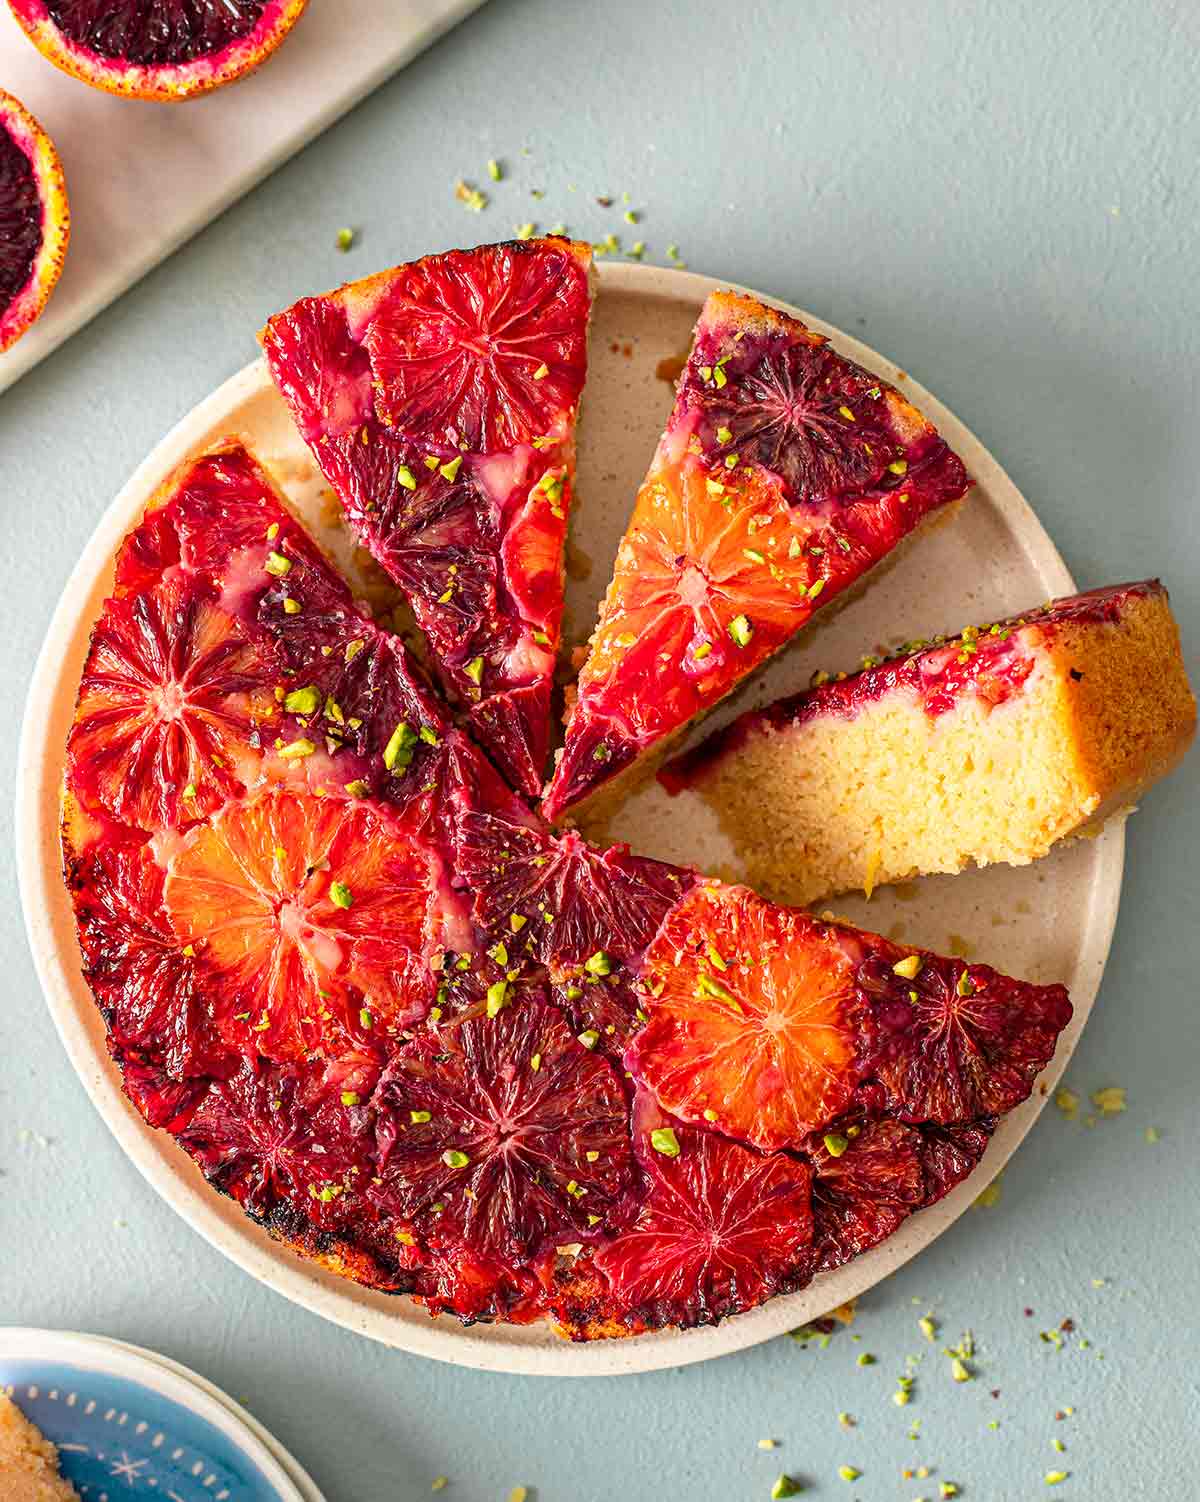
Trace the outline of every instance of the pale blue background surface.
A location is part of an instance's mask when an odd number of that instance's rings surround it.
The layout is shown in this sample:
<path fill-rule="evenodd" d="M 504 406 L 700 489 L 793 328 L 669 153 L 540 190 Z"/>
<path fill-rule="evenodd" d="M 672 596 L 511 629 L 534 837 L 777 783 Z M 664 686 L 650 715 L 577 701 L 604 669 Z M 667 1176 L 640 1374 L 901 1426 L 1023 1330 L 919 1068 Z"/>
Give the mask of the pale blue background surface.
<path fill-rule="evenodd" d="M 934 389 L 992 448 L 1034 504 L 1083 585 L 1162 572 L 1171 586 L 1194 674 L 1200 642 L 1200 425 L 1197 421 L 1200 12 L 1183 0 L 1037 0 L 718 4 L 708 0 L 494 0 L 0 399 L 3 582 L 0 688 L 3 841 L 10 850 L 11 771 L 27 676 L 60 587 L 102 508 L 165 429 L 254 353 L 253 329 L 295 296 L 442 245 L 504 236 L 525 219 L 646 239 L 655 258 L 674 240 L 690 267 L 786 297 L 869 341 Z M 865 1299 L 856 1328 L 821 1351 L 783 1340 L 705 1367 L 634 1378 L 552 1383 L 460 1371 L 377 1348 L 282 1302 L 211 1251 L 142 1182 L 100 1123 L 64 1059 L 31 972 L 13 883 L 0 912 L 8 980 L 0 1013 L 0 1321 L 92 1329 L 165 1351 L 240 1395 L 309 1466 L 332 1502 L 410 1502 L 444 1471 L 457 1499 L 488 1502 L 524 1482 L 540 1502 L 765 1499 L 781 1466 L 808 1480 L 814 1497 L 912 1502 L 950 1478 L 968 1499 L 1194 1497 L 1200 1487 L 1196 1121 L 1200 948 L 1195 875 L 1200 838 L 1198 755 L 1131 822 L 1125 897 L 1106 983 L 1067 1080 L 1079 1091 L 1125 1085 L 1129 1111 L 1090 1130 L 1048 1111 L 1006 1174 L 1001 1204 L 968 1214 L 924 1256 Z M 978 1380 L 958 1387 L 914 1323 L 932 1305 L 952 1339 L 970 1325 L 980 1345 Z M 478 219 L 453 201 L 454 178 L 484 180 L 487 157 L 504 157 L 516 174 Z M 628 191 L 646 216 L 635 233 L 590 198 Z M 890 1402 L 905 1354 L 927 1351 L 910 1407 Z M 1060 1353 L 1037 1335 L 1067 1317 L 1079 1326 Z M 363 231 L 349 258 L 333 248 L 341 224 Z M 1073 1473 L 1056 1492 L 1042 1482 L 1052 1467 Z M 926 1482 L 900 1476 L 922 1463 L 938 1468 Z M 853 1486 L 837 1478 L 844 1463 L 864 1473 Z"/>

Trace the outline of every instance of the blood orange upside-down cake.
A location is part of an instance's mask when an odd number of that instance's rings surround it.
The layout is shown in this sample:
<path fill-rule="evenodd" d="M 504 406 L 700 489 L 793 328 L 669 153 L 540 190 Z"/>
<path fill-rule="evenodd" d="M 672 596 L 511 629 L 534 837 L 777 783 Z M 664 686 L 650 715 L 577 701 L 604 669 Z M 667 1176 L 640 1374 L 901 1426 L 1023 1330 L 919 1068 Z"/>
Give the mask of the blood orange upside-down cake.
<path fill-rule="evenodd" d="M 716 292 L 704 305 L 673 410 L 634 508 L 580 676 L 563 749 L 542 808 L 551 821 L 575 812 L 647 774 L 684 731 L 790 640 L 812 617 L 886 559 L 919 525 L 965 494 L 970 484 L 962 464 L 929 422 L 893 388 L 848 360 L 799 321 L 742 294 Z"/>
<path fill-rule="evenodd" d="M 260 336 L 273 378 L 357 533 L 408 597 L 448 694 L 469 708 L 470 729 L 514 785 L 532 798 L 539 792 L 549 750 L 551 692 L 562 617 L 564 540 L 574 484 L 576 411 L 585 376 L 591 248 L 582 243 L 545 238 L 434 255 L 299 302 L 270 320 Z"/>
<path fill-rule="evenodd" d="M 618 849 L 594 850 L 573 830 L 557 837 L 524 806 L 440 706 L 398 643 L 359 605 L 243 447 L 229 443 L 184 466 L 122 545 L 84 669 L 69 747 L 63 816 L 65 862 L 84 962 L 128 1096 L 149 1123 L 171 1132 L 211 1183 L 298 1252 L 343 1275 L 468 1319 L 550 1320 L 576 1339 L 712 1322 L 790 1290 L 868 1249 L 964 1178 L 982 1155 L 998 1116 L 1027 1097 L 1072 1012 L 1064 988 L 1015 982 L 988 967 L 911 948 Z"/>
<path fill-rule="evenodd" d="M 908 643 L 885 661 L 867 659 L 862 672 L 833 678 L 821 672 L 811 690 L 744 715 L 659 772 L 660 781 L 673 793 L 692 786 L 716 812 L 747 882 L 781 901 L 804 904 L 834 893 L 995 862 L 1028 864 L 1068 837 L 1095 833 L 1181 758 L 1195 733 L 1196 709 L 1166 591 L 1158 581 L 1141 581 L 1056 600 L 1012 619 L 968 628 L 956 637 Z"/>

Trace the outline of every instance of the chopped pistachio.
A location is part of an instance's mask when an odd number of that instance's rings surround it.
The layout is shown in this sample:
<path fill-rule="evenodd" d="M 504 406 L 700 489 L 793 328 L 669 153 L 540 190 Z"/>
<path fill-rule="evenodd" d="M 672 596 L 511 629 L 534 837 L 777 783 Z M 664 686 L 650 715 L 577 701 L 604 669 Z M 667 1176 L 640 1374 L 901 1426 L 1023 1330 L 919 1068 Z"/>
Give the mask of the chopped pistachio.
<path fill-rule="evenodd" d="M 431 1113 L 427 1110 L 410 1110 L 410 1122 L 413 1124 L 424 1124 L 431 1121 Z"/>
<path fill-rule="evenodd" d="M 975 986 L 968 970 L 964 967 L 956 983 L 956 994 L 961 997 L 969 997 L 975 994 Z"/>
<path fill-rule="evenodd" d="M 400 465 L 397 470 L 396 478 L 398 483 L 404 488 L 411 491 L 415 490 L 417 486 L 417 480 L 411 469 L 406 465 Z"/>
<path fill-rule="evenodd" d="M 516 1486 L 509 1492 L 508 1502 L 528 1502 L 528 1489 L 523 1486 Z"/>
<path fill-rule="evenodd" d="M 953 1380 L 957 1383 L 962 1383 L 972 1380 L 973 1374 L 963 1361 L 956 1356 L 952 1363 L 951 1369 Z"/>
<path fill-rule="evenodd" d="M 944 1481 L 939 1484 L 939 1496 L 943 1499 L 956 1498 L 959 1494 L 959 1488 L 956 1483 L 949 1481 Z"/>
<path fill-rule="evenodd" d="M 1092 1103 L 1103 1117 L 1123 1113 L 1126 1109 L 1126 1093 L 1124 1088 L 1114 1086 L 1104 1088 L 1093 1093 L 1090 1098 Z"/>
<path fill-rule="evenodd" d="M 490 159 L 487 164 L 487 169 L 489 177 L 492 181 L 497 182 L 502 179 L 503 173 L 500 163 L 494 159 Z"/>
<path fill-rule="evenodd" d="M 570 1179 L 566 1186 L 566 1191 L 573 1199 L 579 1199 L 585 1196 L 587 1192 L 583 1186 L 579 1185 L 576 1180 Z"/>
<path fill-rule="evenodd" d="M 856 421 L 853 411 L 846 405 L 842 404 L 838 409 L 841 416 L 847 420 L 852 422 Z"/>
<path fill-rule="evenodd" d="M 593 1029 L 582 1031 L 578 1036 L 578 1041 L 586 1048 L 590 1050 L 595 1047 L 599 1039 L 599 1032 Z"/>
<path fill-rule="evenodd" d="M 540 381 L 549 375 L 549 368 L 547 364 L 543 362 L 533 373 L 533 379 Z"/>
<path fill-rule="evenodd" d="M 349 796 L 353 798 L 360 798 L 368 796 L 370 792 L 369 785 L 364 780 L 356 779 L 344 785 L 344 789 Z"/>
<path fill-rule="evenodd" d="M 364 1030 L 370 1030 L 373 1026 L 373 1016 L 369 1008 L 363 1007 L 360 1011 L 359 1018 L 360 1024 Z"/>
<path fill-rule="evenodd" d="M 291 760 L 301 759 L 315 753 L 316 747 L 311 740 L 300 738 L 280 748 L 279 754 L 282 759 Z"/>
<path fill-rule="evenodd" d="M 841 1134 L 829 1133 L 824 1136 L 823 1141 L 826 1149 L 832 1157 L 838 1158 L 845 1153 L 849 1145 L 847 1137 Z"/>
<path fill-rule="evenodd" d="M 460 179 L 455 183 L 455 197 L 468 209 L 474 212 L 481 212 L 486 206 L 488 202 L 487 194 Z"/>
<path fill-rule="evenodd" d="M 814 598 L 821 593 L 825 586 L 826 581 L 823 577 L 819 577 L 808 587 L 808 594 L 809 598 Z"/>
<path fill-rule="evenodd" d="M 748 645 L 753 635 L 753 628 L 748 616 L 739 613 L 729 624 L 728 633 L 735 644 L 740 647 L 744 647 Z"/>
<path fill-rule="evenodd" d="M 509 918 L 509 924 L 511 932 L 515 934 L 519 933 L 526 925 L 528 920 L 524 915 L 513 912 Z"/>
<path fill-rule="evenodd" d="M 450 460 L 438 465 L 438 471 L 447 481 L 452 482 L 456 480 L 462 464 L 462 458 L 461 453 Z"/>
<path fill-rule="evenodd" d="M 444 1489 L 448 1484 L 448 1478 L 443 1475 L 434 1478 L 431 1487 L 431 1491 L 438 1492 Z M 403 1239 L 402 1235 L 398 1234 L 398 1239 Z"/>
<path fill-rule="evenodd" d="M 908 466 L 906 459 L 897 459 L 888 465 L 889 472 L 898 476 L 904 475 L 907 471 Z"/>
<path fill-rule="evenodd" d="M 406 722 L 401 721 L 395 728 L 383 752 L 383 762 L 388 771 L 396 772 L 408 766 L 412 760 L 417 737 Z"/>
<path fill-rule="evenodd" d="M 440 738 L 436 732 L 429 726 L 422 725 L 419 730 L 419 737 L 421 741 L 429 745 L 434 746 L 440 744 Z"/>
<path fill-rule="evenodd" d="M 706 1108 L 703 1113 L 703 1116 L 706 1121 L 715 1122 L 718 1118 L 718 1113 L 710 1108 Z"/>
<path fill-rule="evenodd" d="M 343 909 L 349 909 L 353 903 L 353 896 L 351 888 L 347 885 L 339 881 L 335 881 L 330 884 L 329 893 L 330 899 L 336 907 Z"/>
<path fill-rule="evenodd" d="M 772 1450 L 778 1447 L 778 1442 L 773 1439 L 767 1438 L 757 1440 L 757 1447 L 761 1450 Z"/>
<path fill-rule="evenodd" d="M 292 615 L 301 613 L 302 607 L 300 601 L 289 596 L 283 598 L 282 604 L 285 614 Z"/>
<path fill-rule="evenodd" d="M 337 247 L 340 251 L 345 252 L 349 250 L 353 245 L 355 240 L 355 231 L 349 227 L 343 227 L 337 231 L 336 241 Z"/>
<path fill-rule="evenodd" d="M 613 967 L 611 956 L 605 950 L 598 950 L 590 956 L 584 963 L 584 970 L 590 975 L 596 977 L 603 977 L 611 974 Z"/>
<path fill-rule="evenodd" d="M 1070 1473 L 1059 1470 L 1055 1470 L 1046 1472 L 1044 1479 L 1046 1485 L 1058 1485 L 1068 1479 Z"/>
<path fill-rule="evenodd" d="M 468 1165 L 470 1161 L 469 1156 L 461 1150 L 447 1149 L 440 1155 L 446 1166 L 453 1168 L 462 1168 Z"/>
<path fill-rule="evenodd" d="M 653 1129 L 650 1134 L 651 1144 L 655 1151 L 666 1157 L 677 1157 L 680 1153 L 680 1146 L 675 1132 L 671 1127 Z"/>
<path fill-rule="evenodd" d="M 267 572 L 277 577 L 282 577 L 289 573 L 292 567 L 292 562 L 286 556 L 274 551 L 268 553 L 264 567 Z"/>
<path fill-rule="evenodd" d="M 356 1092 L 352 1091 L 343 1091 L 341 1094 L 341 1100 L 342 1104 L 348 1107 L 354 1106 L 360 1103 L 361 1096 Z"/>
<path fill-rule="evenodd" d="M 362 651 L 365 646 L 365 641 L 362 639 L 354 639 L 346 645 L 344 653 L 344 660 L 348 664 Z"/>
<path fill-rule="evenodd" d="M 929 1316 L 925 1316 L 918 1321 L 919 1328 L 927 1341 L 934 1342 L 936 1338 L 937 1328 L 935 1321 Z"/>
<path fill-rule="evenodd" d="M 915 979 L 922 967 L 922 957 L 917 954 L 912 954 L 899 961 L 892 967 L 895 974 L 910 980 Z"/>
<path fill-rule="evenodd" d="M 523 241 L 528 240 L 533 238 L 537 229 L 533 222 L 525 222 L 515 228 L 516 239 Z"/>
<path fill-rule="evenodd" d="M 868 1352 L 862 1352 L 857 1359 L 856 1364 L 861 1367 L 866 1367 L 876 1363 L 876 1357 L 872 1354 Z"/>
<path fill-rule="evenodd" d="M 776 1502 L 780 1499 L 790 1498 L 799 1495 L 802 1490 L 802 1485 L 793 1478 L 785 1473 L 781 1473 L 773 1484 L 770 1494 L 772 1502 Z M 774 1441 L 768 1442 L 770 1447 L 774 1448 Z M 764 1446 L 764 1442 L 760 1441 L 760 1447 Z"/>
<path fill-rule="evenodd" d="M 468 678 L 477 685 L 481 685 L 484 667 L 484 660 L 482 656 L 477 656 L 465 665 L 463 671 Z"/>
<path fill-rule="evenodd" d="M 839 1466 L 838 1473 L 839 1477 L 845 1481 L 852 1482 L 860 1478 L 862 1474 L 861 1471 L 852 1466 L 847 1465 Z"/>
<path fill-rule="evenodd" d="M 301 715 L 308 715 L 314 713 L 321 704 L 321 696 L 319 690 L 314 686 L 307 686 L 287 693 L 284 700 L 284 707 L 290 713 Z"/>

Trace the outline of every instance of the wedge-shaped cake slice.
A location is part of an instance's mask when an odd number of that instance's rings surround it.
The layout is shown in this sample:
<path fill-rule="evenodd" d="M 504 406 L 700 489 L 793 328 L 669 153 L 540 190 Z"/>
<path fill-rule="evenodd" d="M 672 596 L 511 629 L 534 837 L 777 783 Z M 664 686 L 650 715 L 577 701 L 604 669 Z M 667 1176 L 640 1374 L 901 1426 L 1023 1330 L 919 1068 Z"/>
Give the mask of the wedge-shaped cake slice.
<path fill-rule="evenodd" d="M 574 419 L 585 376 L 591 251 L 585 244 L 550 238 L 437 254 L 299 302 L 270 320 L 260 336 L 272 374 L 317 460 L 366 546 L 406 593 L 446 688 L 466 710 L 471 729 L 515 787 L 531 797 L 540 790 L 549 746 L 551 693 L 562 611 L 562 552 L 574 480 Z"/>
<path fill-rule="evenodd" d="M 800 630 L 816 612 L 856 582 L 933 512 L 964 495 L 970 484 L 962 465 L 933 428 L 895 389 L 837 354 L 825 339 L 796 320 L 741 294 L 715 293 L 704 306 L 670 420 L 637 499 L 578 684 L 563 751 L 545 799 L 544 813 L 555 821 L 621 774 L 646 773 L 693 719 L 705 713 Z"/>
<path fill-rule="evenodd" d="M 1065 837 L 1097 831 L 1111 813 L 1130 807 L 1146 787 L 1176 764 L 1193 738 L 1197 714 L 1165 588 L 1146 580 L 1061 599 L 1012 619 L 968 629 L 958 637 L 907 644 L 898 655 L 741 717 L 658 774 L 670 792 L 692 787 L 714 808 L 750 884 L 782 900 L 805 904 L 827 894 L 997 862 L 1028 864 Z"/>

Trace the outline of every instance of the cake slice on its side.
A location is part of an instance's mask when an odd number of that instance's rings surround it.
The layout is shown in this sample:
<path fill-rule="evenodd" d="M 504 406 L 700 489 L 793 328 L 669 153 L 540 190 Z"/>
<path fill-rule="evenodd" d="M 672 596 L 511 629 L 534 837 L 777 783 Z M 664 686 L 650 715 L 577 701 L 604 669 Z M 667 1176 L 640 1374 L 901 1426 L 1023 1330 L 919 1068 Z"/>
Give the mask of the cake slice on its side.
<path fill-rule="evenodd" d="M 0 1393 L 0 1479 L 5 1502 L 78 1502 L 78 1492 L 59 1474 L 57 1450 L 25 1416 L 12 1400 Z"/>
<path fill-rule="evenodd" d="M 659 773 L 669 792 L 694 787 L 715 810 L 749 884 L 779 899 L 801 905 L 834 893 L 997 862 L 1026 865 L 1066 837 L 1092 832 L 1178 762 L 1192 739 L 1197 716 L 1166 591 L 1156 580 L 1105 588 L 1059 601 L 999 624 L 969 629 L 956 639 L 911 643 L 895 657 L 740 718 Z"/>
<path fill-rule="evenodd" d="M 549 238 L 436 254 L 301 301 L 271 319 L 260 336 L 272 375 L 351 523 L 375 557 L 405 591 L 446 688 L 467 710 L 471 729 L 515 787 L 531 797 L 539 793 L 549 747 L 551 694 L 563 605 L 563 547 L 574 482 L 574 427 L 585 372 L 592 250 L 585 243 Z"/>
<path fill-rule="evenodd" d="M 554 821 L 622 778 L 647 774 L 693 719 L 709 710 L 801 629 L 817 611 L 860 579 L 931 513 L 965 495 L 970 483 L 961 463 L 934 429 L 896 390 L 835 352 L 824 337 L 746 295 L 715 292 L 705 303 L 671 417 L 636 502 L 580 678 L 563 752 L 546 795 L 543 812 Z"/>

